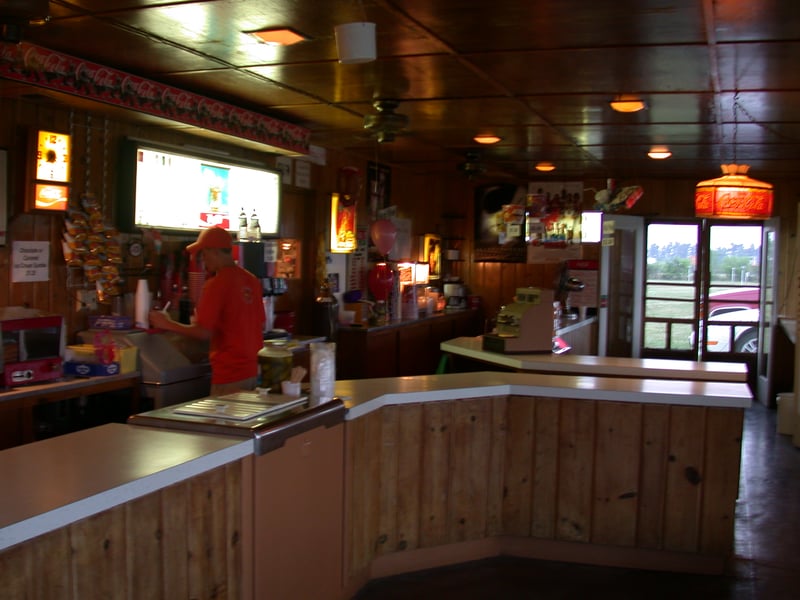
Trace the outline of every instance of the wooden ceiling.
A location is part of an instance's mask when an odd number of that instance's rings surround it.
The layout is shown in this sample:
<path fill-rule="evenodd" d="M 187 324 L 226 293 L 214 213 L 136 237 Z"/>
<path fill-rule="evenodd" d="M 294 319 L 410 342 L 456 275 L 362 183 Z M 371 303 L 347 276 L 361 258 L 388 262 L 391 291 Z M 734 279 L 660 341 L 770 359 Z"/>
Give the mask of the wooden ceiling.
<path fill-rule="evenodd" d="M 312 131 L 312 144 L 331 149 L 342 149 L 423 172 L 454 172 L 470 150 L 478 150 L 489 177 L 541 178 L 532 165 L 543 160 L 557 165 L 550 178 L 711 178 L 720 173 L 720 163 L 749 163 L 753 178 L 772 179 L 794 177 L 800 160 L 800 3 L 796 0 L 308 0 L 54 0 L 49 3 L 50 23 L 24 31 L 26 41 L 306 126 Z M 349 66 L 338 62 L 333 26 L 352 21 L 376 22 L 378 60 Z M 364 116 L 375 113 L 374 98 L 398 99 L 398 112 L 408 117 L 408 128 L 395 141 L 379 143 L 363 127 Z M 245 32 L 287 26 L 309 36 L 310 40 L 279 49 L 260 43 Z M 648 109 L 634 114 L 615 114 L 607 103 L 619 93 L 641 95 Z M 673 154 L 668 160 L 654 161 L 646 156 L 652 145 L 667 145 Z M 503 141 L 482 149 L 471 139 L 478 133 L 496 133 Z M 0 80 L 8 94 L 20 87 Z"/>

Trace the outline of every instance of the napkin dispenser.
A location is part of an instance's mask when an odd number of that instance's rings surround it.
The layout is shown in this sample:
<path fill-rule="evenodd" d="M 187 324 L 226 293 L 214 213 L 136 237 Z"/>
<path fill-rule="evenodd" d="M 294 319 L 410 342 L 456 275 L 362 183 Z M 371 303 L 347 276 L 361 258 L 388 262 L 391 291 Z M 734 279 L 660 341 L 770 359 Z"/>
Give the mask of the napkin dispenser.
<path fill-rule="evenodd" d="M 515 302 L 501 308 L 497 316 L 495 332 L 483 336 L 482 349 L 489 351 L 507 353 L 551 353 L 553 349 L 554 317 L 553 313 L 554 291 L 549 289 L 526 287 L 516 289 Z"/>

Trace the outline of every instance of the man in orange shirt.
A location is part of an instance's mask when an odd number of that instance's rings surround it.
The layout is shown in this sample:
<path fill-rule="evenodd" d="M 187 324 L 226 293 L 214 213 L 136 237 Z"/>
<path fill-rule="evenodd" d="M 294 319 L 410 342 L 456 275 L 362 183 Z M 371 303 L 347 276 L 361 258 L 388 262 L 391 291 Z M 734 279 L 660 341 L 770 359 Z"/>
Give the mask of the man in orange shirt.
<path fill-rule="evenodd" d="M 199 252 L 206 270 L 210 275 L 203 287 L 191 324 L 185 324 L 174 321 L 165 312 L 156 310 L 150 312 L 149 317 L 152 326 L 200 340 L 210 340 L 209 356 L 212 372 L 210 396 L 219 396 L 256 387 L 258 371 L 258 361 L 257 354 L 263 346 L 263 332 L 265 320 L 261 283 L 254 275 L 237 265 L 232 256 L 232 236 L 222 227 L 214 227 L 201 231 L 196 241 L 186 248 L 192 254 Z"/>

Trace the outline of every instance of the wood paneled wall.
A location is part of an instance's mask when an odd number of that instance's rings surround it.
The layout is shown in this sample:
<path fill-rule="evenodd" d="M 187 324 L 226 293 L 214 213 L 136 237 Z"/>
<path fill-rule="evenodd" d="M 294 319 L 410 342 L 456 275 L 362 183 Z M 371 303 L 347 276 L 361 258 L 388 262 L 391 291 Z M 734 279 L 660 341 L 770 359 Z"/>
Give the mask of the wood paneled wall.
<path fill-rule="evenodd" d="M 0 588 L 0 600 L 16 600 L 27 598 L 62 600 L 89 600 L 97 598 L 171 600 L 182 598 L 238 599 L 243 597 L 243 528 L 250 528 L 242 520 L 242 462 L 236 462 L 93 516 L 11 548 L 0 554 L 0 568 L 3 584 Z"/>
<path fill-rule="evenodd" d="M 191 143 L 198 146 L 222 148 L 232 157 L 274 164 L 274 156 L 246 147 L 190 135 L 182 128 L 159 123 L 144 125 L 125 120 L 124 113 L 117 113 L 113 118 L 89 112 L 43 97 L 39 99 L 0 99 L 0 147 L 9 150 L 9 240 L 50 240 L 52 265 L 50 282 L 11 284 L 10 246 L 0 247 L 0 305 L 25 305 L 66 315 L 69 335 L 86 327 L 86 312 L 76 309 L 76 287 L 63 264 L 61 249 L 62 220 L 59 215 L 25 214 L 23 208 L 25 162 L 24 139 L 30 129 L 39 127 L 71 132 L 74 138 L 73 189 L 76 194 L 91 190 L 101 202 L 106 215 L 113 220 L 117 162 L 117 145 L 122 137 L 131 136 L 169 144 Z M 474 229 L 474 185 L 487 182 L 469 180 L 458 173 L 418 172 L 392 167 L 391 204 L 396 206 L 398 216 L 412 219 L 412 255 L 420 255 L 419 239 L 426 233 L 462 236 L 462 261 L 445 266 L 445 271 L 461 277 L 471 293 L 482 297 L 485 315 L 494 317 L 501 305 L 512 301 L 517 286 L 552 286 L 558 264 L 472 263 L 472 241 Z M 299 332 L 310 332 L 310 313 L 318 284 L 313 279 L 319 234 L 328 232 L 329 194 L 335 190 L 339 168 L 354 165 L 365 173 L 368 160 L 392 165 L 378 154 L 367 156 L 328 151 L 325 166 L 312 164 L 311 190 L 285 186 L 280 235 L 303 240 L 303 279 L 289 282 L 289 293 L 277 300 L 276 310 L 296 310 Z M 778 310 L 782 314 L 795 314 L 797 302 L 792 284 L 795 274 L 796 181 L 776 182 L 775 214 L 781 217 L 780 277 Z M 692 217 L 693 182 L 679 181 L 642 180 L 618 184 L 638 183 L 645 188 L 645 194 L 629 213 L 670 218 Z M 133 278 L 156 272 L 158 257 L 151 252 L 145 256 L 155 269 L 128 271 L 128 291 L 134 291 Z M 189 242 L 191 238 L 166 238 L 165 251 Z M 584 208 L 593 206 L 593 191 L 585 192 Z M 367 220 L 366 202 L 359 203 L 359 219 Z M 586 181 L 585 188 L 603 188 L 606 182 Z M 447 219 L 443 215 L 460 217 Z"/>
<path fill-rule="evenodd" d="M 388 406 L 347 423 L 346 448 L 345 537 L 349 544 L 345 551 L 348 577 L 361 577 L 373 560 L 388 555 L 501 536 L 602 546 L 612 553 L 614 548 L 685 554 L 689 557 L 715 557 L 721 562 L 733 551 L 733 513 L 737 496 L 742 427 L 742 410 L 516 396 Z"/>

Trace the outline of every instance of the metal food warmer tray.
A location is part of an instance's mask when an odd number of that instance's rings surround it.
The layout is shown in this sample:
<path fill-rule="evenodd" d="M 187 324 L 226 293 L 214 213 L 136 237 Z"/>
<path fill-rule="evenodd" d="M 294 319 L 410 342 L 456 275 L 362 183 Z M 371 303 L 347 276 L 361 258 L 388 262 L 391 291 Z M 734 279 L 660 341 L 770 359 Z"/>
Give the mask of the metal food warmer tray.
<path fill-rule="evenodd" d="M 254 441 L 254 452 L 259 455 L 281 447 L 287 438 L 322 425 L 329 427 L 343 422 L 345 411 L 344 403 L 339 398 L 313 407 L 308 407 L 308 396 L 302 396 L 298 398 L 277 394 L 262 395 L 256 392 L 240 392 L 224 396 L 204 398 L 164 407 L 131 416 L 128 420 L 128 424 L 239 437 L 251 437 Z"/>

